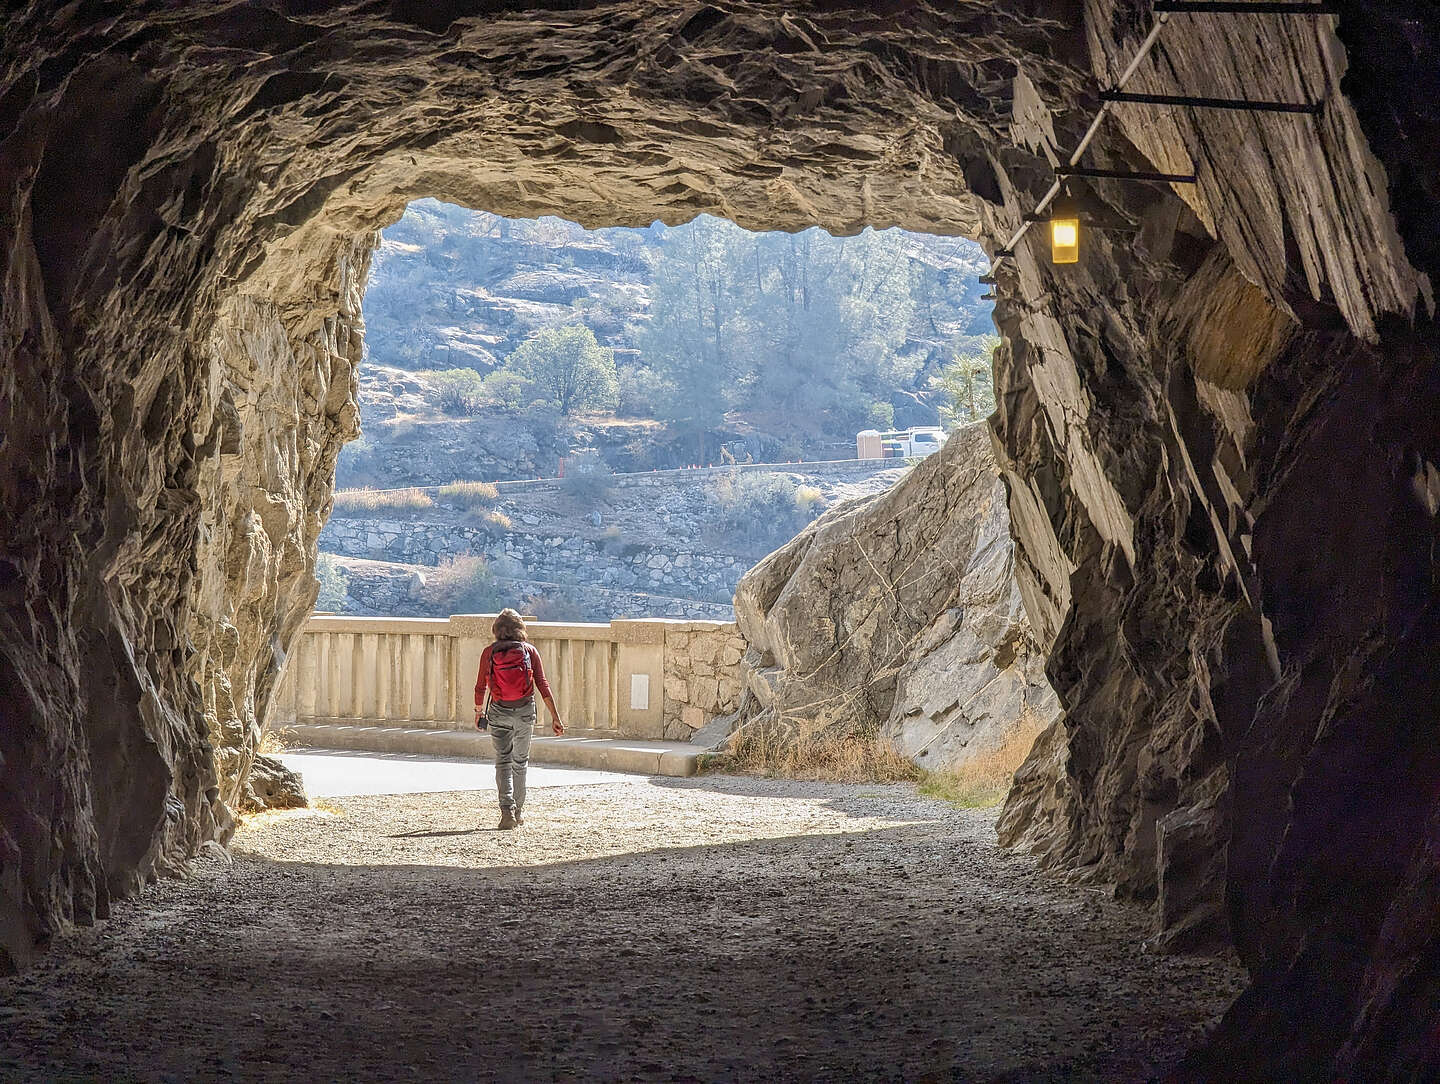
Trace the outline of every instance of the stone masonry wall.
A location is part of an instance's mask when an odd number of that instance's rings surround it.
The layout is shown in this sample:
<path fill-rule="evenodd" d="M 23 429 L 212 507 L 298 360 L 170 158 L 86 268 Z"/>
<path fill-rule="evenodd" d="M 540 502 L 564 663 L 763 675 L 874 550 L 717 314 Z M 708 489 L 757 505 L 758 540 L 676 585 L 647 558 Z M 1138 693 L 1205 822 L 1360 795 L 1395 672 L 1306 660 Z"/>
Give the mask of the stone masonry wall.
<path fill-rule="evenodd" d="M 494 577 L 496 586 L 513 599 L 516 606 L 531 598 L 559 599 L 576 611 L 568 619 L 591 621 L 607 621 L 613 618 L 669 618 L 729 621 L 734 614 L 730 602 L 707 602 L 655 593 L 527 578 Z M 385 616 L 408 617 L 441 616 L 427 598 L 427 580 L 435 571 L 428 567 L 344 558 L 335 561 L 345 594 L 338 604 L 334 598 L 324 599 L 321 608 L 329 612 L 359 616 Z"/>
<path fill-rule="evenodd" d="M 740 664 L 746 646 L 737 625 L 732 622 L 676 622 L 667 627 L 665 642 L 664 711 L 665 739 L 689 740 L 696 731 L 714 719 L 737 711 L 742 690 Z"/>
<path fill-rule="evenodd" d="M 321 543 L 323 550 L 343 556 L 434 566 L 445 557 L 460 554 L 482 555 L 496 564 L 497 574 L 547 581 L 573 582 L 578 574 L 595 586 L 674 596 L 678 594 L 727 602 L 750 563 L 741 557 L 677 548 L 666 552 L 649 545 L 635 547 L 551 534 L 533 535 L 460 524 L 452 525 L 391 519 L 335 519 L 327 525 Z"/>

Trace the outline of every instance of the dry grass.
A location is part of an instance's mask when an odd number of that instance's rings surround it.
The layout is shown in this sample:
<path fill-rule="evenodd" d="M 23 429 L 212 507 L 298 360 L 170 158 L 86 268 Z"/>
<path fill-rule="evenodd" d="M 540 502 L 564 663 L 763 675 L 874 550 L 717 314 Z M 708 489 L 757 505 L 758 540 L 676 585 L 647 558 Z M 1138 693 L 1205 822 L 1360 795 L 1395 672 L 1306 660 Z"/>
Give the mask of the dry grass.
<path fill-rule="evenodd" d="M 368 488 L 335 491 L 334 500 L 335 510 L 376 512 L 383 511 L 416 511 L 433 507 L 434 501 L 428 494 L 419 489 L 376 490 Z"/>
<path fill-rule="evenodd" d="M 274 727 L 263 732 L 257 752 L 264 754 L 273 754 L 285 752 L 290 748 L 290 733 L 285 727 Z"/>
<path fill-rule="evenodd" d="M 439 499 L 467 508 L 482 508 L 492 506 L 499 498 L 498 487 L 489 482 L 478 481 L 456 482 L 439 488 Z"/>
<path fill-rule="evenodd" d="M 964 808 L 984 808 L 996 805 L 1003 801 L 1011 786 L 1014 774 L 1026 758 L 1042 728 L 1028 714 L 1022 722 L 1000 745 L 976 755 L 955 768 L 926 774 L 919 788 L 921 794 L 946 801 Z"/>
<path fill-rule="evenodd" d="M 797 509 L 804 513 L 809 514 L 813 507 L 823 500 L 824 495 L 822 490 L 817 487 L 809 485 L 800 485 L 796 491 L 794 500 Z"/>
<path fill-rule="evenodd" d="M 915 781 L 923 778 L 923 772 L 887 742 L 874 735 L 839 734 L 809 730 L 805 727 L 782 727 L 771 725 L 751 725 L 740 730 L 725 750 L 708 763 L 717 771 L 784 778 L 854 783 Z"/>
<path fill-rule="evenodd" d="M 502 531 L 509 530 L 513 524 L 511 518 L 500 510 L 472 508 L 465 517 L 467 522 L 490 531 Z"/>

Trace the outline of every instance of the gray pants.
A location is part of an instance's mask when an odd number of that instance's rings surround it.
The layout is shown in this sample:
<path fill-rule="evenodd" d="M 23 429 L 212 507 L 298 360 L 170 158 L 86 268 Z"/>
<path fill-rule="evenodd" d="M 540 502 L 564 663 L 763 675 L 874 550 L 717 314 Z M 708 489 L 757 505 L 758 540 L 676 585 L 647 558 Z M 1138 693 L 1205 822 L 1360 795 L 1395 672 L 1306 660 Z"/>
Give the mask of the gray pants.
<path fill-rule="evenodd" d="M 526 795 L 526 775 L 531 742 L 537 716 L 537 709 L 533 701 L 526 706 L 509 708 L 492 703 L 488 709 L 489 729 L 495 754 L 497 788 L 500 808 L 517 812 L 523 809 Z"/>

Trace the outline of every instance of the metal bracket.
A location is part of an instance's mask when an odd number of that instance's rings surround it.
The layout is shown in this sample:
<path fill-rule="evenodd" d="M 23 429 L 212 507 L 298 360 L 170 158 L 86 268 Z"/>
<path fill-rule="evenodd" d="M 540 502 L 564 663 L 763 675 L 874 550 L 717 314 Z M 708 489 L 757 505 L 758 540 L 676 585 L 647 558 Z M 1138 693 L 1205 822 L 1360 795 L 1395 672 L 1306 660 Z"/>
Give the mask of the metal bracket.
<path fill-rule="evenodd" d="M 1099 94 L 1101 101 L 1176 106 L 1241 111 L 1251 111 L 1318 115 L 1324 110 L 1324 102 L 1306 103 L 1293 103 L 1176 95 L 1125 92 L 1106 89 Z"/>
<path fill-rule="evenodd" d="M 1253 2 L 1249 0 L 1154 0 L 1153 9 L 1156 13 L 1179 14 L 1278 14 L 1311 16 L 1339 14 L 1338 5 L 1327 0 L 1299 0 L 1293 3 L 1277 2 Z"/>
<path fill-rule="evenodd" d="M 1106 169 L 1063 165 L 1055 167 L 1054 172 L 1058 177 L 1079 177 L 1122 180 L 1185 184 L 1194 184 L 1198 180 L 1194 174 L 1173 174 L 1156 172 Z"/>

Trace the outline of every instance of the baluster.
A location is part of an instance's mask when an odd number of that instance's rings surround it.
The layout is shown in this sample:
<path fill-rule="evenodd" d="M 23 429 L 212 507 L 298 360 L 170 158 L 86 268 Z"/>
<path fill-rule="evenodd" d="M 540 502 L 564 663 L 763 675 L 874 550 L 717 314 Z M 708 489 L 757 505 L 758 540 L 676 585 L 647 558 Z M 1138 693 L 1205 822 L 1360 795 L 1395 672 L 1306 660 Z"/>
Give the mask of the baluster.
<path fill-rule="evenodd" d="M 603 725 L 599 660 L 599 648 L 603 645 L 598 641 L 586 640 L 584 644 L 585 678 L 583 691 L 587 710 L 589 728 L 598 729 Z"/>
<path fill-rule="evenodd" d="M 357 683 L 357 716 L 366 719 L 375 719 L 377 715 L 376 709 L 377 645 L 378 637 L 372 633 L 365 633 L 358 636 L 357 655 L 357 673 L 360 679 Z"/>
<path fill-rule="evenodd" d="M 345 683 L 341 702 L 346 706 L 343 714 L 349 718 L 358 718 L 361 713 L 361 696 L 360 681 L 363 670 L 361 635 L 356 633 L 343 634 L 346 648 L 343 653 L 346 665 L 342 673 L 342 679 Z"/>
<path fill-rule="evenodd" d="M 607 644 L 607 673 L 606 677 L 607 701 L 609 707 L 608 730 L 618 731 L 620 716 L 619 653 L 619 644 L 612 641 Z"/>
<path fill-rule="evenodd" d="M 424 717 L 415 702 L 415 646 L 422 637 L 406 634 L 400 637 L 399 668 L 400 685 L 399 694 L 399 706 L 402 717 L 408 722 Z"/>
<path fill-rule="evenodd" d="M 387 633 L 375 634 L 374 708 L 373 718 L 381 722 L 390 722 L 392 715 L 391 704 L 392 676 L 391 653 L 394 639 Z"/>

